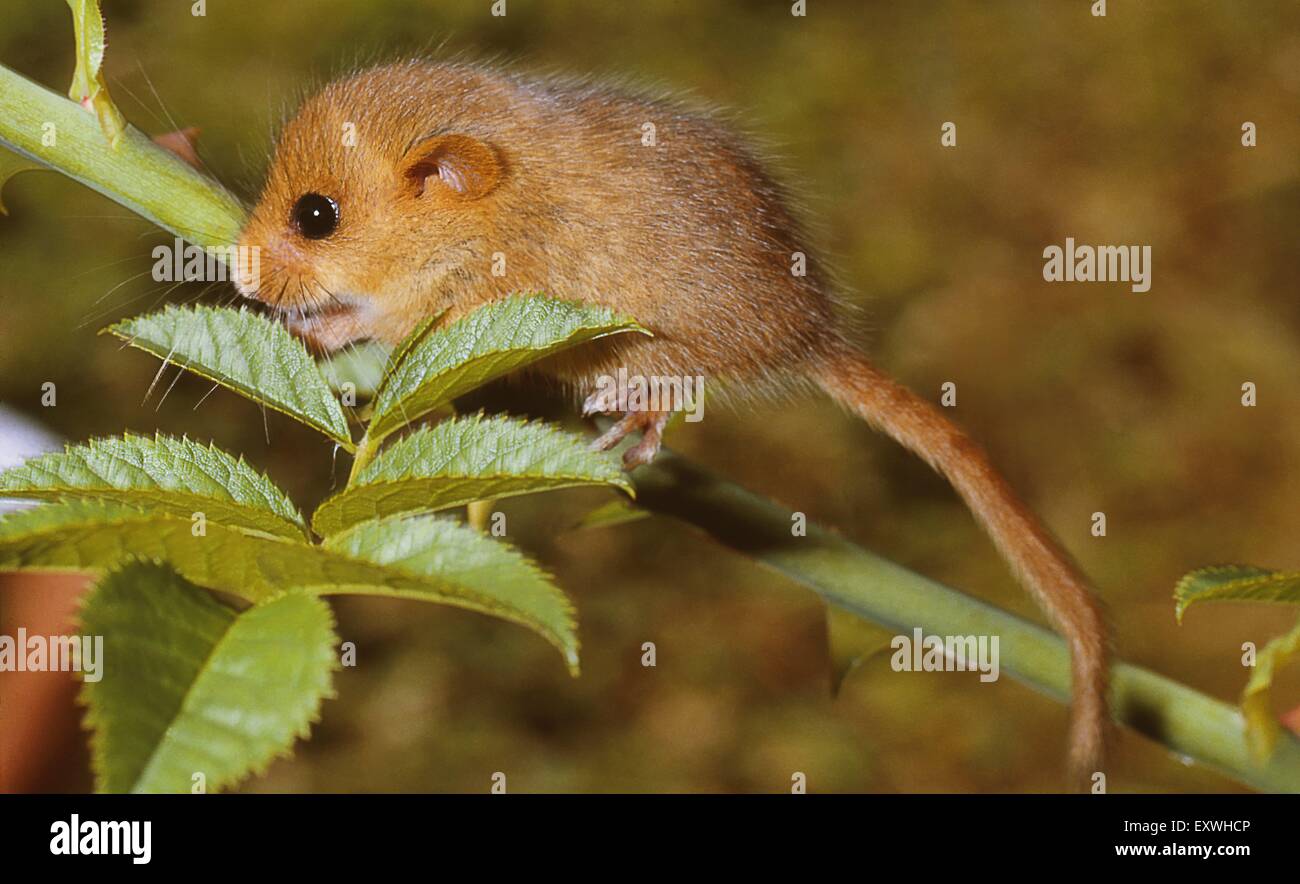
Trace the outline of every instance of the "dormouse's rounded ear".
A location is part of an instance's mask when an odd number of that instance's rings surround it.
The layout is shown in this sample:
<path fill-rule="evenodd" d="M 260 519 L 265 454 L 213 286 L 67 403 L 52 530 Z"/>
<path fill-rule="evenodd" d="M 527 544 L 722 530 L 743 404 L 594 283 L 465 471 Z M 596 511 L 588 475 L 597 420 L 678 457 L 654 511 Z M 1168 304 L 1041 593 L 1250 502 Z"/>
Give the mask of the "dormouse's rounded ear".
<path fill-rule="evenodd" d="M 403 162 L 403 173 L 419 197 L 430 187 L 441 186 L 467 199 L 477 199 L 492 191 L 502 179 L 503 167 L 496 151 L 489 145 L 470 136 L 459 134 L 449 134 L 430 137 L 413 145 Z"/>

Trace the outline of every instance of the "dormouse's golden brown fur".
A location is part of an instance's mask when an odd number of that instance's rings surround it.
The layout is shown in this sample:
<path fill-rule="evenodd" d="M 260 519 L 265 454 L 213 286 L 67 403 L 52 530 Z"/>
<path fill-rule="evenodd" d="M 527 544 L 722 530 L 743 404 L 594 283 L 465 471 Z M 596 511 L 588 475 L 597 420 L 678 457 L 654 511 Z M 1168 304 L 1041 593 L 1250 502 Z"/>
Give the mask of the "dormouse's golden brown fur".
<path fill-rule="evenodd" d="M 630 377 L 699 376 L 745 388 L 780 374 L 810 380 L 945 474 L 1071 647 L 1074 691 L 1070 761 L 1079 775 L 1098 768 L 1106 729 L 1106 632 L 1097 602 L 1068 557 L 1015 495 L 973 442 L 935 408 L 871 366 L 839 330 L 830 287 L 781 192 L 739 140 L 715 121 L 671 104 L 581 82 L 530 78 L 474 65 L 415 62 L 375 68 L 333 83 L 307 101 L 280 135 L 268 179 L 240 243 L 261 248 L 262 279 L 241 281 L 241 291 L 281 309 L 292 330 L 326 350 L 368 337 L 396 343 L 426 316 L 447 309 L 449 320 L 510 292 L 532 291 L 620 308 L 654 331 L 654 337 L 620 336 L 548 363 L 545 370 L 584 396 L 594 392 L 597 378 L 624 367 Z M 597 444 L 610 447 L 631 431 L 641 431 L 641 441 L 625 454 L 630 467 L 654 457 L 666 414 L 628 413 Z M 608 411 L 608 404 L 592 395 L 587 411 Z M 797 253 L 806 256 L 806 273 L 793 273 Z"/>

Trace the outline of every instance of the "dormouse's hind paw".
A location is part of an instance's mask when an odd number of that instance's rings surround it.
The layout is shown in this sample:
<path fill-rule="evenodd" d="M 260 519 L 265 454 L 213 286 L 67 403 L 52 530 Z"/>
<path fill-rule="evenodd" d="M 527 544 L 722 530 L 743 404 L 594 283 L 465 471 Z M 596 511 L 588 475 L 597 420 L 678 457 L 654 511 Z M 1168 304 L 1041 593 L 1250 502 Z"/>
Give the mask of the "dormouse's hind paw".
<path fill-rule="evenodd" d="M 640 431 L 641 437 L 639 442 L 624 452 L 623 457 L 624 468 L 630 470 L 652 461 L 662 445 L 662 434 L 669 418 L 669 412 L 635 411 L 626 414 L 591 444 L 592 450 L 604 451 L 613 448 L 632 432 Z M 590 397 L 584 407 L 584 414 L 592 401 Z"/>

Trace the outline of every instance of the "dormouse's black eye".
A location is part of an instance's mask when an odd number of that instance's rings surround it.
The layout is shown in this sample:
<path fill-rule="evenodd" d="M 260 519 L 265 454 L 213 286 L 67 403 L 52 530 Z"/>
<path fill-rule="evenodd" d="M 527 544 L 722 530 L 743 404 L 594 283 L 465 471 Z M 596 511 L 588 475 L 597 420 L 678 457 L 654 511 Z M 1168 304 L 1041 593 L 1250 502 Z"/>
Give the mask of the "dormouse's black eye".
<path fill-rule="evenodd" d="M 336 229 L 339 219 L 339 207 L 333 199 L 317 193 L 309 193 L 297 199 L 292 212 L 293 223 L 304 236 L 311 239 L 319 239 L 329 236 Z"/>

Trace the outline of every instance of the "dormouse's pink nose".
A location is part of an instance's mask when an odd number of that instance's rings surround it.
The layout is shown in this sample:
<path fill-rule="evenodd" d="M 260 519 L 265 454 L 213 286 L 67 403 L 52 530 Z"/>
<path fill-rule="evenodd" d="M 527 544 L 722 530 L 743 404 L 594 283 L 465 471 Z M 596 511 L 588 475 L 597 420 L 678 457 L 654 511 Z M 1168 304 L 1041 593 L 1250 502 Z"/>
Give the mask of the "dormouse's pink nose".
<path fill-rule="evenodd" d="M 241 237 L 232 269 L 232 279 L 237 290 L 245 297 L 258 299 L 263 277 L 263 261 L 268 270 L 293 271 L 295 265 L 303 263 L 304 257 L 292 239 L 273 233 L 262 246 L 251 236 Z"/>

